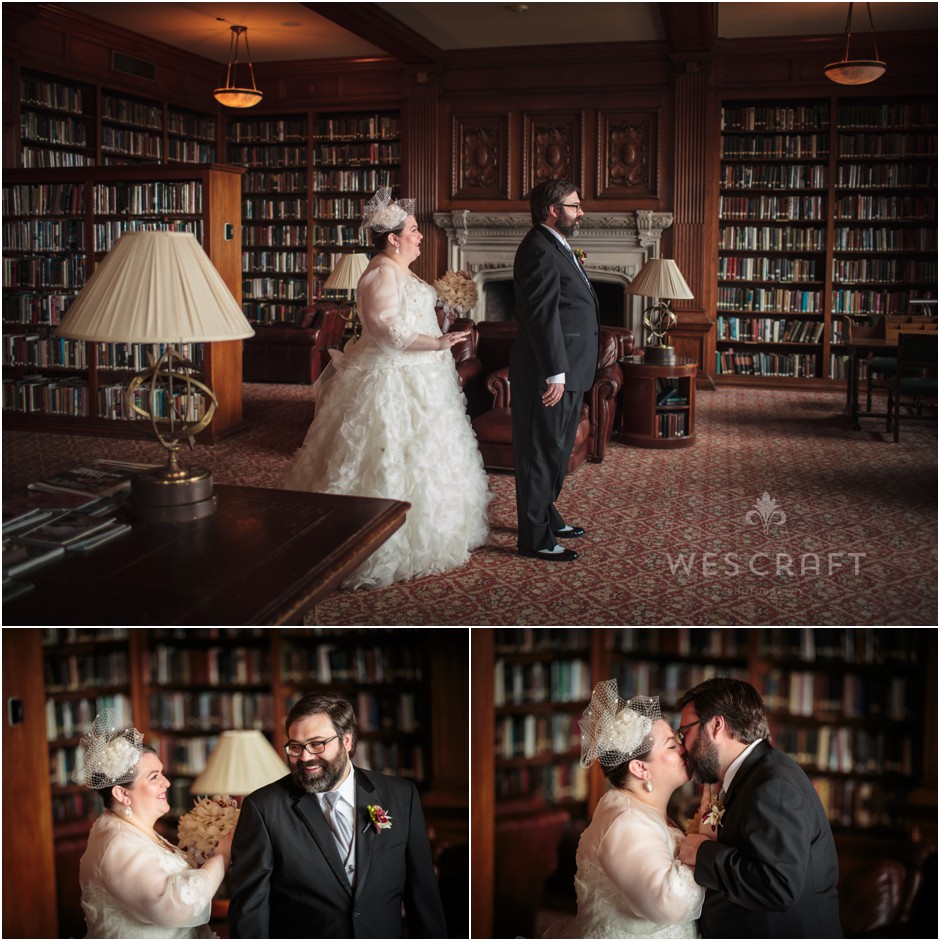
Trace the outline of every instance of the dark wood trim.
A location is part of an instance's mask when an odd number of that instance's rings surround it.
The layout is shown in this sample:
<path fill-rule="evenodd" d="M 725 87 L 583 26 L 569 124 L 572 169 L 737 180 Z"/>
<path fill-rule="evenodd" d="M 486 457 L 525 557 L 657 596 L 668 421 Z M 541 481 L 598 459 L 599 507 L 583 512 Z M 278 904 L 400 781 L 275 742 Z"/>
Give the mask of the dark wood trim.
<path fill-rule="evenodd" d="M 473 875 L 471 882 L 471 936 L 479 938 L 493 937 L 493 920 L 495 865 L 495 762 L 493 739 L 495 724 L 494 687 L 494 629 L 476 629 L 471 631 L 471 675 L 474 679 L 471 697 L 471 724 L 470 741 L 474 772 L 471 785 L 471 867 Z"/>

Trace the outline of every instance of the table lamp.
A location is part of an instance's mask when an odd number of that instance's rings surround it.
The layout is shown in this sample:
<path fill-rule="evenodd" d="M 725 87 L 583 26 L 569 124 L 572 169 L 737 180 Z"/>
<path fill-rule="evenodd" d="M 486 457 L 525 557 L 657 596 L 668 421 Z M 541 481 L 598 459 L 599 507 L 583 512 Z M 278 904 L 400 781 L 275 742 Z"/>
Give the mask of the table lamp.
<path fill-rule="evenodd" d="M 669 299 L 692 299 L 694 296 L 684 279 L 675 261 L 671 259 L 652 258 L 648 260 L 640 271 L 626 287 L 626 293 L 656 298 L 657 302 L 644 311 L 643 322 L 648 330 L 648 339 L 644 347 L 644 362 L 648 364 L 668 365 L 676 363 L 675 348 L 665 342 L 666 333 L 678 320 L 669 305 Z"/>
<path fill-rule="evenodd" d="M 205 768 L 195 779 L 190 788 L 191 794 L 244 796 L 282 777 L 289 772 L 283 759 L 259 730 L 222 731 L 217 745 L 209 756 Z"/>
<path fill-rule="evenodd" d="M 332 271 L 324 285 L 324 290 L 343 291 L 352 298 L 352 308 L 350 312 L 342 315 L 347 324 L 351 326 L 354 336 L 358 336 L 360 325 L 355 304 L 355 294 L 359 281 L 369 262 L 369 256 L 364 253 L 355 252 L 343 254 L 339 262 Z"/>
<path fill-rule="evenodd" d="M 95 342 L 118 343 L 167 344 L 165 352 L 129 382 L 124 396 L 125 409 L 149 419 L 158 441 L 169 452 L 167 464 L 159 470 L 137 474 L 132 480 L 131 506 L 137 516 L 148 521 L 165 522 L 189 521 L 212 515 L 216 507 L 210 471 L 179 466 L 177 454 L 184 442 L 193 447 L 194 436 L 210 424 L 218 402 L 206 379 L 177 350 L 177 345 L 245 339 L 254 333 L 234 297 L 193 233 L 145 230 L 124 232 L 73 301 L 56 335 Z M 138 389 L 146 393 L 147 409 L 140 406 L 134 399 Z M 209 405 L 200 416 L 196 396 L 204 394 Z"/>

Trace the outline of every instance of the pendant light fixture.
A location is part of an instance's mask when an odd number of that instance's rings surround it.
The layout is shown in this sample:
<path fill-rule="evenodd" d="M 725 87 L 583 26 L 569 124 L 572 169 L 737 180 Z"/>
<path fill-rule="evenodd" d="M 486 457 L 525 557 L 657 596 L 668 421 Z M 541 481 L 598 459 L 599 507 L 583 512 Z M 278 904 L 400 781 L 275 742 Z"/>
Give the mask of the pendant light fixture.
<path fill-rule="evenodd" d="M 846 46 L 843 60 L 828 64 L 824 70 L 827 77 L 834 82 L 845 85 L 857 85 L 866 84 L 874 81 L 883 75 L 887 67 L 885 62 L 879 59 L 872 16 L 870 8 L 870 3 L 866 3 L 870 25 L 875 58 L 868 60 L 853 60 L 849 58 L 849 50 L 851 38 L 851 29 L 854 4 L 850 2 L 845 30 L 846 36 Z"/>
<path fill-rule="evenodd" d="M 263 98 L 262 92 L 257 89 L 254 76 L 247 36 L 247 27 L 239 25 L 231 25 L 232 33 L 229 58 L 225 82 L 225 86 L 214 90 L 214 98 L 225 106 L 233 108 L 249 108 L 258 104 Z M 239 87 L 235 84 L 237 80 L 238 52 L 239 40 L 244 33 L 245 45 L 248 62 L 248 68 L 251 80 L 251 88 Z"/>

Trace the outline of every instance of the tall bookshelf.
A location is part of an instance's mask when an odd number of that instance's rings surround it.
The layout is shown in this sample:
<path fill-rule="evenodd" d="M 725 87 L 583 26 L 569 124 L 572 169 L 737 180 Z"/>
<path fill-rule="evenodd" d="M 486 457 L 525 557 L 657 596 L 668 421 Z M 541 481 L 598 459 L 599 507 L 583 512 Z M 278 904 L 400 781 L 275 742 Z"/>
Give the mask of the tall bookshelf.
<path fill-rule="evenodd" d="M 70 167 L 96 163 L 96 124 L 95 115 L 96 91 L 93 86 L 32 72 L 24 72 L 20 78 L 20 150 L 22 166 L 27 168 Z"/>
<path fill-rule="evenodd" d="M 262 325 L 296 321 L 308 303 L 330 295 L 322 286 L 343 252 L 367 247 L 367 236 L 359 229 L 364 204 L 379 186 L 400 187 L 400 119 L 397 112 L 355 112 L 331 115 L 309 113 L 228 119 L 226 135 L 226 160 L 247 169 L 244 181 L 243 224 L 244 312 L 252 323 Z"/>
<path fill-rule="evenodd" d="M 719 381 L 819 385 L 845 377 L 843 316 L 866 318 L 880 314 L 907 313 L 908 300 L 937 297 L 936 238 L 936 102 L 826 98 L 801 101 L 723 101 L 720 167 L 718 301 L 715 368 Z"/>
<path fill-rule="evenodd" d="M 159 229 L 193 232 L 238 300 L 241 291 L 239 247 L 241 169 L 216 165 L 183 165 L 171 167 L 87 167 L 6 171 L 3 183 L 3 235 L 4 257 L 3 294 L 3 410 L 13 428 L 122 437 L 147 435 L 146 423 L 124 416 L 121 394 L 124 382 L 146 363 L 147 350 L 138 344 L 104 344 L 55 338 L 54 332 L 74 298 L 122 232 L 133 229 Z M 215 440 L 242 426 L 241 341 L 201 344 L 188 351 L 207 376 L 220 404 L 204 439 Z"/>

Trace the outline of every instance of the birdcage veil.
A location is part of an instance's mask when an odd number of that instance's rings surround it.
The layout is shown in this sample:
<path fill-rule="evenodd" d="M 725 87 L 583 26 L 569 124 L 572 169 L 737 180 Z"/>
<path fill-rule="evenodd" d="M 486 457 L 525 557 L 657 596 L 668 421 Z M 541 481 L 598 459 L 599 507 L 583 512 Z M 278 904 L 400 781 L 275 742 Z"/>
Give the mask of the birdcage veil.
<path fill-rule="evenodd" d="M 659 697 L 637 696 L 628 701 L 619 696 L 616 678 L 597 683 L 593 691 L 591 701 L 580 720 L 582 745 L 580 764 L 588 769 L 596 759 L 605 767 L 615 767 L 648 750 L 653 745 L 652 732 L 653 724 L 661 718 Z"/>
<path fill-rule="evenodd" d="M 400 229 L 409 215 L 413 215 L 416 207 L 416 199 L 403 198 L 393 202 L 391 189 L 387 187 L 380 187 L 364 208 L 363 217 L 361 228 L 372 228 L 375 232 L 383 233 Z"/>
<path fill-rule="evenodd" d="M 143 736 L 136 728 L 123 726 L 117 723 L 115 712 L 110 709 L 104 709 L 96 717 L 91 728 L 81 739 L 76 754 L 76 766 L 72 774 L 72 780 L 76 783 L 95 789 L 101 789 L 132 782 L 138 774 L 138 766 L 143 749 Z"/>

